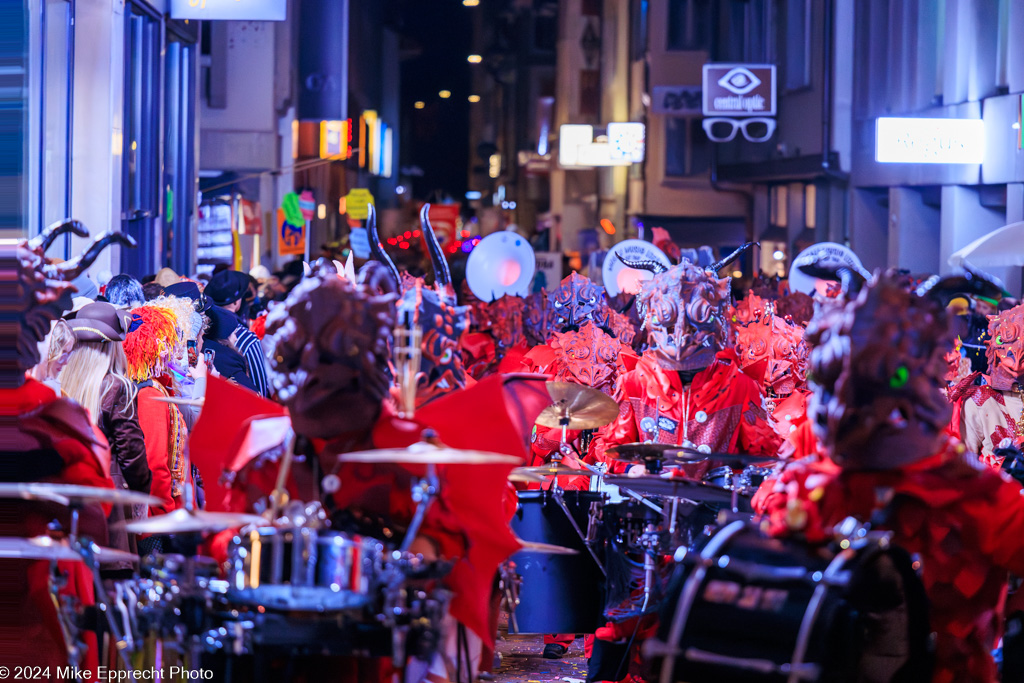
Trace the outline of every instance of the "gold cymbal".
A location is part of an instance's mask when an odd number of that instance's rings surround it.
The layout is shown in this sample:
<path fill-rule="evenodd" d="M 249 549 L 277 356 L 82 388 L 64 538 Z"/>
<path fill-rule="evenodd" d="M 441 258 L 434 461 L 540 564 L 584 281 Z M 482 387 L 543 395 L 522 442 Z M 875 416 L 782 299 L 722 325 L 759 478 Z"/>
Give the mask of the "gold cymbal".
<path fill-rule="evenodd" d="M 178 405 L 203 407 L 206 398 L 194 398 L 172 397 L 170 396 L 166 397 L 160 396 L 162 397 L 153 397 L 155 401 Z"/>
<path fill-rule="evenodd" d="M 522 547 L 519 552 L 526 552 L 553 555 L 578 555 L 579 551 L 574 549 L 561 546 L 538 542 L 525 541 L 521 539 L 518 539 Z"/>
<path fill-rule="evenodd" d="M 436 446 L 422 441 L 405 448 L 381 449 L 341 454 L 337 456 L 337 461 L 344 463 L 381 463 L 450 465 L 461 464 L 473 465 L 504 464 L 516 465 L 522 462 L 521 458 L 515 456 L 472 450 L 463 450 Z"/>
<path fill-rule="evenodd" d="M 600 391 L 582 385 L 565 382 L 547 382 L 547 389 L 554 403 L 543 410 L 536 420 L 537 425 L 553 428 L 561 427 L 567 419 L 567 429 L 580 430 L 596 429 L 612 422 L 619 415 L 619 406 L 612 398 Z"/>
<path fill-rule="evenodd" d="M 545 476 L 529 472 L 519 471 L 527 468 L 519 468 L 508 475 L 508 481 L 518 483 L 543 483 L 547 481 Z"/>
<path fill-rule="evenodd" d="M 156 505 L 162 503 L 161 499 L 145 494 L 125 489 L 96 487 L 68 484 L 31 482 L 17 482 L 13 483 L 0 483 L 0 498 L 18 498 L 28 500 L 44 500 L 66 505 L 73 502 L 82 504 L 93 503 Z"/>
<path fill-rule="evenodd" d="M 563 465 L 558 465 L 553 464 L 541 466 L 516 468 L 512 473 L 513 476 L 530 477 L 540 477 L 542 481 L 547 477 L 554 476 L 579 476 L 592 477 L 599 476 L 587 469 L 576 469 Z M 530 481 L 536 481 L 536 479 L 530 479 Z"/>
<path fill-rule="evenodd" d="M 124 524 L 126 530 L 133 533 L 166 534 L 213 532 L 253 524 L 264 525 L 269 523 L 262 517 L 249 514 L 227 512 L 191 511 L 179 509 L 170 513 Z"/>
<path fill-rule="evenodd" d="M 80 562 L 84 559 L 80 554 L 68 545 L 66 541 L 54 539 L 48 536 L 39 536 L 32 538 L 0 538 L 0 559 L 28 559 L 69 561 Z M 136 562 L 140 559 L 136 554 L 124 551 L 93 545 L 93 552 L 97 561 L 102 563 L 120 561 Z"/>

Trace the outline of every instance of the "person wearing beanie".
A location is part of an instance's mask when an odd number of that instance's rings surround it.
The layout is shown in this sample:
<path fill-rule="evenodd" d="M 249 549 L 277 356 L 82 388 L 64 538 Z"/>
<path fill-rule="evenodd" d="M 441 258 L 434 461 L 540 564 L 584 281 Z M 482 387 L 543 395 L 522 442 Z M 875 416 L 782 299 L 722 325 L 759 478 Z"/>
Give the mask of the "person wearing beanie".
<path fill-rule="evenodd" d="M 244 358 L 248 376 L 256 392 L 265 397 L 269 396 L 266 360 L 259 338 L 248 329 L 246 318 L 248 306 L 251 300 L 250 291 L 251 278 L 246 274 L 238 271 L 226 270 L 215 274 L 203 292 L 219 309 L 232 313 L 235 320 L 235 326 L 220 341 L 226 340 L 234 334 L 233 344 L 238 353 Z"/>
<path fill-rule="evenodd" d="M 214 352 L 213 366 L 221 376 L 253 392 L 260 393 L 252 378 L 247 372 L 247 361 L 235 348 L 239 338 L 236 333 L 238 329 L 237 318 L 230 312 L 218 306 L 212 306 L 207 313 L 211 323 L 204 336 L 204 349 Z M 257 340 L 257 348 L 261 348 Z M 256 336 L 246 330 L 251 336 Z"/>

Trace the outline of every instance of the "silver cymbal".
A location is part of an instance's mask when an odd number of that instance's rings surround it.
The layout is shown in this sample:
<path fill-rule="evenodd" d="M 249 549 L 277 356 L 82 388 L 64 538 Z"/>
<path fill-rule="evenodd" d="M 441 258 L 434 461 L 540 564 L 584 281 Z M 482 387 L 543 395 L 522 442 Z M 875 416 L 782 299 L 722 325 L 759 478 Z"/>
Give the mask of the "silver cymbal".
<path fill-rule="evenodd" d="M 47 536 L 39 536 L 32 538 L 0 538 L 0 559 L 29 559 L 71 561 L 80 562 L 84 559 L 77 551 L 69 546 L 66 541 L 54 539 Z M 119 561 L 138 562 L 139 558 L 136 554 L 124 551 L 94 545 L 93 550 L 96 560 L 102 563 Z"/>
<path fill-rule="evenodd" d="M 18 498 L 28 500 L 44 500 L 66 505 L 73 503 L 106 503 L 126 505 L 136 504 L 145 505 L 157 505 L 161 503 L 161 499 L 146 494 L 118 488 L 93 487 L 69 484 L 32 482 L 17 482 L 13 483 L 0 483 L 0 498 Z"/>
<path fill-rule="evenodd" d="M 545 476 L 526 471 L 527 468 L 518 468 L 508 475 L 508 481 L 519 483 L 545 483 L 547 480 Z"/>
<path fill-rule="evenodd" d="M 190 398 L 167 396 L 162 396 L 160 397 L 155 397 L 153 400 L 166 403 L 178 405 L 203 407 L 206 398 Z"/>
<path fill-rule="evenodd" d="M 229 512 L 189 511 L 185 509 L 179 509 L 170 513 L 124 524 L 126 530 L 133 533 L 166 534 L 215 532 L 237 527 L 243 527 L 251 524 L 260 525 L 270 524 L 262 517 L 249 514 Z"/>
<path fill-rule="evenodd" d="M 546 386 L 553 401 L 552 405 L 544 409 L 536 419 L 536 424 L 551 428 L 561 427 L 563 420 L 568 419 L 567 428 L 575 430 L 596 429 L 612 422 L 619 415 L 619 406 L 612 398 L 600 391 L 582 385 L 565 382 L 547 382 Z"/>
<path fill-rule="evenodd" d="M 360 463 L 385 463 L 450 465 L 463 464 L 472 465 L 505 464 L 517 465 L 523 461 L 518 457 L 481 451 L 456 449 L 436 446 L 428 443 L 418 442 L 406 448 L 381 449 L 341 454 L 337 456 L 337 462 Z"/>
<path fill-rule="evenodd" d="M 732 492 L 728 489 L 685 478 L 675 477 L 667 478 L 655 475 L 628 476 L 618 475 L 604 477 L 604 483 L 627 489 L 642 495 L 686 499 L 699 502 L 729 504 L 732 500 Z"/>

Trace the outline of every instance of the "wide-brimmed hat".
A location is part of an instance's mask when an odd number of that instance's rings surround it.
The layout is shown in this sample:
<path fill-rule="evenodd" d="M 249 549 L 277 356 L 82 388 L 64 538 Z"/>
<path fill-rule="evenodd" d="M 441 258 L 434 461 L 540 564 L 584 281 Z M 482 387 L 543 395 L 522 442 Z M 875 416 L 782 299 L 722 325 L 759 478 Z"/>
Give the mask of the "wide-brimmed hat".
<path fill-rule="evenodd" d="M 124 309 L 120 309 L 108 303 L 96 302 L 84 306 L 67 317 L 68 324 L 74 334 L 77 341 L 94 342 L 123 342 L 132 322 L 132 314 Z"/>
<path fill-rule="evenodd" d="M 203 313 L 209 310 L 213 304 L 210 297 L 205 295 L 199 288 L 196 283 L 189 281 L 182 281 L 166 287 L 164 291 L 166 295 L 181 298 L 187 298 L 193 301 L 198 312 Z"/>
<path fill-rule="evenodd" d="M 205 293 L 217 306 L 225 306 L 233 303 L 243 298 L 249 287 L 251 281 L 248 275 L 239 271 L 227 270 L 215 274 L 205 288 Z"/>

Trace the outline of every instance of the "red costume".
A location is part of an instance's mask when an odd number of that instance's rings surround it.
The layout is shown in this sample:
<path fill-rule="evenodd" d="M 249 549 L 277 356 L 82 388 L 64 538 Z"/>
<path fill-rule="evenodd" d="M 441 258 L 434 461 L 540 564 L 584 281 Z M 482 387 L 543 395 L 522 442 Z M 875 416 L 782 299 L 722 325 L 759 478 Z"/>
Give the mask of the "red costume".
<path fill-rule="evenodd" d="M 942 356 L 951 341 L 943 307 L 928 296 L 942 287 L 933 283 L 912 294 L 897 278 L 883 275 L 846 306 L 838 306 L 811 324 L 808 333 L 813 349 L 811 359 L 818 414 L 815 420 L 833 462 L 800 462 L 788 467 L 761 502 L 771 533 L 801 536 L 813 544 L 826 540 L 833 525 L 850 515 L 894 533 L 893 541 L 920 557 L 922 575 L 931 605 L 931 627 L 937 636 L 935 681 L 996 681 L 996 668 L 989 654 L 999 638 L 1008 572 L 1024 573 L 1024 504 L 1019 485 L 983 466 L 962 445 L 943 434 L 951 411 L 943 395 L 945 366 Z"/>

